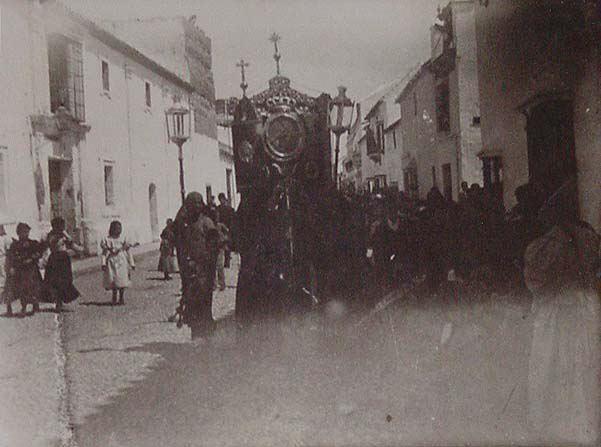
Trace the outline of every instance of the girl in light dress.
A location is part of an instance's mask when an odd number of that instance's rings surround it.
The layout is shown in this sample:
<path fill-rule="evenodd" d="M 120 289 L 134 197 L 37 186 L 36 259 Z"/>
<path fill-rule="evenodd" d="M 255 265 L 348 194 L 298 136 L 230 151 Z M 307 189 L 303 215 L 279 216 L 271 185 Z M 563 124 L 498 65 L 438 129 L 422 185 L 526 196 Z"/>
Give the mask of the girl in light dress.
<path fill-rule="evenodd" d="M 113 221 L 110 225 L 108 236 L 101 241 L 102 257 L 103 283 L 104 289 L 112 291 L 112 305 L 120 304 L 124 305 L 124 299 L 125 289 L 131 285 L 131 271 L 135 269 L 135 262 L 130 250 L 134 245 L 129 243 L 122 234 L 122 224 L 118 221 Z"/>

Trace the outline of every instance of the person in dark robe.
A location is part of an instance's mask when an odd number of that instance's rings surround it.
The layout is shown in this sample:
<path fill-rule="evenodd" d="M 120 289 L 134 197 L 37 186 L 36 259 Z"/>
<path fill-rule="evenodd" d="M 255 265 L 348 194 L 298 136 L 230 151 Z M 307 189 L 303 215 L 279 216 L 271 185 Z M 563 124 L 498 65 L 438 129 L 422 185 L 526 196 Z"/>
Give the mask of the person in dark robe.
<path fill-rule="evenodd" d="M 425 254 L 425 259 L 426 278 L 430 293 L 438 293 L 440 287 L 445 277 L 445 270 L 448 266 L 448 261 L 447 240 L 449 236 L 446 231 L 446 226 L 448 222 L 448 209 L 447 204 L 443 196 L 437 187 L 432 187 L 427 196 L 424 217 L 423 249 Z"/>
<path fill-rule="evenodd" d="M 13 242 L 9 250 L 9 255 L 7 259 L 9 267 L 9 274 L 11 278 L 11 297 L 20 300 L 22 309 L 22 315 L 26 314 L 28 304 L 32 304 L 34 313 L 39 311 L 39 301 L 42 291 L 42 277 L 38 265 L 38 263 L 44 252 L 43 245 L 38 241 L 29 238 L 31 228 L 28 224 L 20 222 L 17 226 L 16 230 L 18 239 Z M 7 306 L 7 313 L 11 314 L 12 310 Z"/>
<path fill-rule="evenodd" d="M 165 227 L 161 233 L 160 253 L 158 270 L 164 274 L 164 280 L 171 280 L 170 274 L 177 272 L 178 268 L 175 252 L 174 229 L 174 224 L 172 219 L 168 219 Z"/>
<path fill-rule="evenodd" d="M 230 204 L 225 194 L 221 192 L 218 197 L 220 204 L 217 208 L 217 211 L 219 223 L 223 224 L 228 230 L 230 238 L 230 241 L 235 240 L 232 233 L 234 228 L 235 210 Z M 229 269 L 231 261 L 232 244 L 230 243 L 225 245 L 224 250 L 224 267 Z"/>
<path fill-rule="evenodd" d="M 178 312 L 181 318 L 181 323 L 188 325 L 191 329 L 191 334 L 193 339 L 211 334 L 214 328 L 214 321 L 212 317 L 212 303 L 219 239 L 219 235 L 213 220 L 206 215 L 207 211 L 200 193 L 192 192 L 186 198 L 184 204 L 178 213 L 175 222 L 175 241 L 183 287 L 183 293 Z"/>
<path fill-rule="evenodd" d="M 46 265 L 44 281 L 44 290 L 45 300 L 55 303 L 55 310 L 61 313 L 63 304 L 71 302 L 78 298 L 80 294 L 73 284 L 73 280 L 71 260 L 68 250 L 82 251 L 81 247 L 73 241 L 71 237 L 65 232 L 65 222 L 63 218 L 58 217 L 51 221 L 52 229 L 48 234 L 45 241 L 47 248 L 50 252 Z"/>

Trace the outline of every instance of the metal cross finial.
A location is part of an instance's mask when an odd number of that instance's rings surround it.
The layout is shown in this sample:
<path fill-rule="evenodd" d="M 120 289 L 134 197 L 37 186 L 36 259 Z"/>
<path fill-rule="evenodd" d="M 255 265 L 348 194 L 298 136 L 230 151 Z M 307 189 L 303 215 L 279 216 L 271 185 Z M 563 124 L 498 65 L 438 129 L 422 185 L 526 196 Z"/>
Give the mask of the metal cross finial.
<path fill-rule="evenodd" d="M 235 65 L 241 69 L 241 77 L 242 81 L 240 85 L 241 88 L 243 92 L 243 96 L 245 97 L 246 95 L 246 91 L 248 87 L 248 85 L 245 78 L 245 68 L 249 66 L 249 63 L 245 62 L 243 58 Z"/>
<path fill-rule="evenodd" d="M 280 63 L 281 55 L 279 52 L 278 46 L 278 42 L 281 40 L 281 36 L 274 32 L 270 37 L 269 40 L 274 44 L 275 52 L 273 57 L 276 62 L 276 68 L 278 77 L 280 74 Z"/>

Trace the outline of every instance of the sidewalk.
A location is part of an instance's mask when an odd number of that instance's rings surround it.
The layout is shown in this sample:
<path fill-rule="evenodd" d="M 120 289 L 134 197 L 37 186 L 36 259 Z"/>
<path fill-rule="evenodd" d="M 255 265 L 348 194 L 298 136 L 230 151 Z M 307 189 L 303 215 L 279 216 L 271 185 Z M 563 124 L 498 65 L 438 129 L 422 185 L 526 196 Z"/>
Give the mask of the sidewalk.
<path fill-rule="evenodd" d="M 73 259 L 72 266 L 72 270 L 75 275 L 79 275 L 89 273 L 98 270 L 100 270 L 101 266 L 100 256 L 91 256 L 85 258 Z M 152 242 L 150 243 L 142 244 L 132 249 L 132 252 L 135 258 L 149 255 L 153 253 L 159 254 L 158 253 L 160 242 Z"/>

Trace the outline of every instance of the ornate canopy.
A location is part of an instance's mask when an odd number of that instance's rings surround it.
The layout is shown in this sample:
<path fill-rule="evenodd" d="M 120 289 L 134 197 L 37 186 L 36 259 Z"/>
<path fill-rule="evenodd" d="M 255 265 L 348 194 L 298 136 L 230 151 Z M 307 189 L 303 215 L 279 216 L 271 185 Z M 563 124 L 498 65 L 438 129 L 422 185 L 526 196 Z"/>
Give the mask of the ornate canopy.
<path fill-rule="evenodd" d="M 267 114 L 271 109 L 280 105 L 285 105 L 290 107 L 301 113 L 307 110 L 314 104 L 315 98 L 309 96 L 292 88 L 290 79 L 281 75 L 277 75 L 269 80 L 269 88 L 251 97 L 251 101 L 260 114 Z"/>

